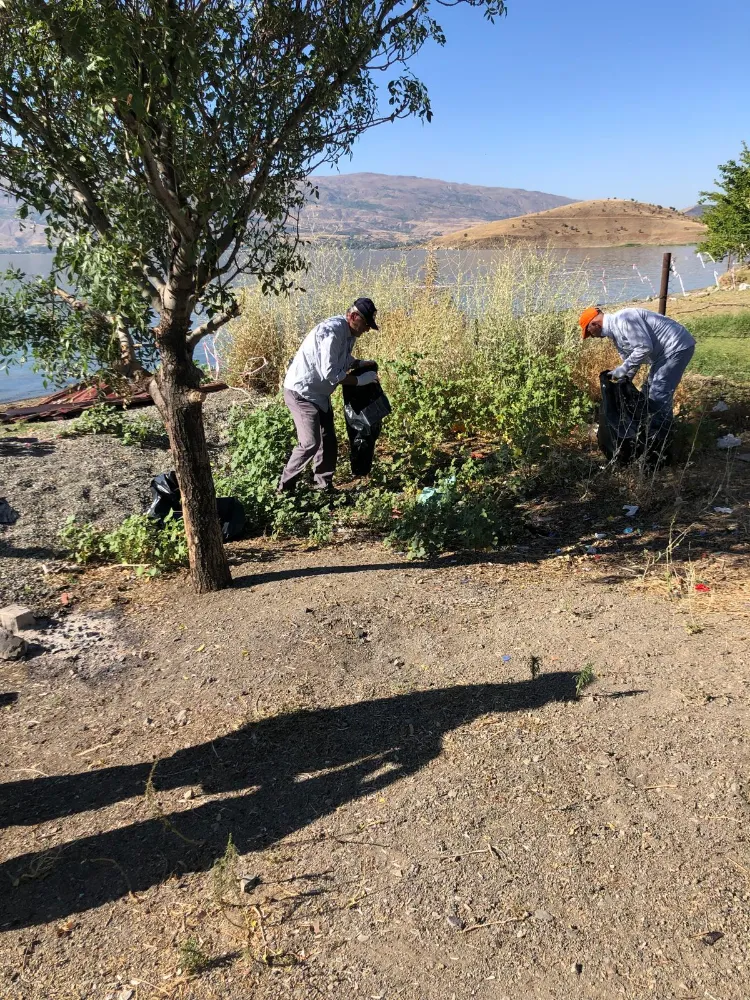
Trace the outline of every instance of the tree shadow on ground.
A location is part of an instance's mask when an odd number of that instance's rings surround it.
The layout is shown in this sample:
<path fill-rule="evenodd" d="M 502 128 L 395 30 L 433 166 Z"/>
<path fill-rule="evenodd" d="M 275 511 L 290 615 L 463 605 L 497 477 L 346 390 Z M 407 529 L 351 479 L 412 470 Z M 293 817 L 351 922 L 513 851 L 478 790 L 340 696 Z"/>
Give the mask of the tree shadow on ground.
<path fill-rule="evenodd" d="M 61 918 L 152 887 L 174 873 L 207 870 L 224 851 L 230 834 L 240 854 L 262 849 L 346 804 L 381 790 L 414 773 L 441 753 L 443 735 L 487 713 L 530 711 L 552 701 L 575 698 L 575 674 L 557 671 L 532 680 L 512 683 L 468 685 L 410 693 L 333 708 L 299 711 L 259 721 L 200 745 L 181 750 L 164 760 L 104 768 L 96 771 L 19 781 L 0 785 L 0 822 L 2 826 L 35 824 L 141 797 L 133 809 L 150 817 L 119 828 L 82 837 L 54 851 L 33 851 L 0 864 L 0 883 L 6 886 L 0 905 L 0 928 L 34 925 Z M 160 795 L 185 786 L 201 789 L 203 794 L 227 796 L 173 813 L 158 804 Z"/>
<path fill-rule="evenodd" d="M 0 558 L 35 559 L 55 559 L 59 558 L 60 552 L 43 545 L 38 546 L 18 547 L 4 541 L 0 541 Z"/>
<path fill-rule="evenodd" d="M 0 457 L 41 457 L 52 453 L 55 449 L 54 442 L 43 440 L 33 437 L 26 437 L 9 436 L 0 438 Z"/>

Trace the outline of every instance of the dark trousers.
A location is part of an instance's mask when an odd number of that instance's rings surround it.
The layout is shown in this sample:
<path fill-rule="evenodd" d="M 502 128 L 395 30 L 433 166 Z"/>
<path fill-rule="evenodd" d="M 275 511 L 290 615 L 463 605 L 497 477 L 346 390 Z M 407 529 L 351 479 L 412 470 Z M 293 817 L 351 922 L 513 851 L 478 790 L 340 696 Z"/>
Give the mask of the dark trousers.
<path fill-rule="evenodd" d="M 328 410 L 324 411 L 292 390 L 284 389 L 284 400 L 293 417 L 298 438 L 298 443 L 294 449 L 282 473 L 279 488 L 283 490 L 293 490 L 300 476 L 307 465 L 312 459 L 315 488 L 328 489 L 332 488 L 337 456 L 337 440 L 335 431 L 333 410 L 330 401 Z"/>
<path fill-rule="evenodd" d="M 647 381 L 648 409 L 650 417 L 650 433 L 654 433 L 662 428 L 666 430 L 671 426 L 673 415 L 673 400 L 675 392 L 687 366 L 692 358 L 695 348 L 689 347 L 672 356 L 663 359 L 661 363 L 651 367 Z"/>

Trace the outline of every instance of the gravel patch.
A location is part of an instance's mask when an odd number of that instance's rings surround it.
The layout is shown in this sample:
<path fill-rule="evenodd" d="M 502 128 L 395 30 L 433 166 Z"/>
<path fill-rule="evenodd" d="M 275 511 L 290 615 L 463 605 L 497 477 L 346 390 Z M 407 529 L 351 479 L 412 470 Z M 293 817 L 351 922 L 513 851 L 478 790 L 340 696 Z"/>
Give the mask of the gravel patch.
<path fill-rule="evenodd" d="M 57 535 L 69 516 L 111 528 L 132 514 L 145 512 L 151 501 L 149 482 L 154 475 L 172 469 L 169 448 L 127 446 L 111 435 L 89 435 L 73 438 L 62 437 L 60 432 L 71 427 L 70 421 L 5 426 L 0 431 L 0 494 L 18 517 L 13 524 L 0 524 L 0 604 L 19 600 L 44 606 L 57 595 L 59 581 L 52 587 L 47 579 L 49 570 L 59 569 L 65 554 L 61 552 Z M 207 437 L 214 457 L 220 454 L 222 427 L 230 406 L 237 401 L 236 393 L 229 391 L 208 395 L 204 408 Z M 159 419 L 155 406 L 127 412 L 128 419 L 144 416 Z"/>

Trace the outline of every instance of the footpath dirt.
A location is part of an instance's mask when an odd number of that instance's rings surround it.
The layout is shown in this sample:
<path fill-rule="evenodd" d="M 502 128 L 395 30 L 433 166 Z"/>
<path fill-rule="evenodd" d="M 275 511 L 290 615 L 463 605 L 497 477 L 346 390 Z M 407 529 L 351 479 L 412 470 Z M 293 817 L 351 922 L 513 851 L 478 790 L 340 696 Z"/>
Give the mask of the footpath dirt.
<path fill-rule="evenodd" d="M 376 1000 L 574 1000 L 617 997 L 745 1000 L 750 980 L 749 722 L 750 660 L 747 599 L 721 603 L 712 591 L 670 601 L 668 588 L 588 557 L 534 561 L 524 552 L 416 566 L 376 543 L 350 541 L 318 550 L 261 542 L 233 546 L 234 589 L 198 599 L 182 576 L 137 582 L 120 570 L 94 570 L 72 585 L 73 600 L 39 629 L 35 653 L 24 665 L 5 669 L 0 807 L 0 996 L 9 1000 L 110 1000 L 358 997 Z M 747 578 L 746 556 L 737 554 L 730 576 Z M 704 572 L 721 580 L 723 555 Z M 575 696 L 580 671 L 595 678 Z"/>

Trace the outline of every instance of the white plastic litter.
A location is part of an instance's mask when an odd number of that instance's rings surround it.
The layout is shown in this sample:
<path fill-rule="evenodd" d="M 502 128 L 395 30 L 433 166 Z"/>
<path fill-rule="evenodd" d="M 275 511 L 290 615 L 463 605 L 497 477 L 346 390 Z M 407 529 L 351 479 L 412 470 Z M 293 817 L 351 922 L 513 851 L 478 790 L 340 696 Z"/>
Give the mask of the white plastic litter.
<path fill-rule="evenodd" d="M 638 513 L 639 509 L 638 505 L 627 505 L 623 505 L 623 510 L 627 517 L 634 517 Z"/>
<path fill-rule="evenodd" d="M 725 412 L 729 410 L 728 404 L 723 400 L 719 400 L 712 409 L 712 412 Z"/>
<path fill-rule="evenodd" d="M 742 444 L 742 439 L 730 433 L 717 440 L 717 448 L 725 450 L 738 447 Z"/>
<path fill-rule="evenodd" d="M 727 507 L 715 506 L 713 509 L 714 512 L 724 514 L 733 514 L 733 508 Z"/>

